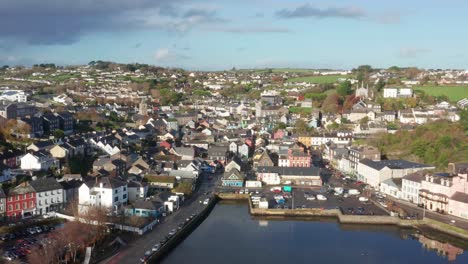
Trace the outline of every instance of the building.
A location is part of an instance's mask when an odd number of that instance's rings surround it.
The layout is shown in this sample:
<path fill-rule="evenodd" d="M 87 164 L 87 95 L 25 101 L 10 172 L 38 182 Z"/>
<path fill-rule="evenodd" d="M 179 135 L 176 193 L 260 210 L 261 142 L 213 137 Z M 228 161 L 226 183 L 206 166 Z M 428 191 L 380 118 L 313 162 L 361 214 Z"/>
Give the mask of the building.
<path fill-rule="evenodd" d="M 128 198 L 129 202 L 133 202 L 138 200 L 141 199 L 145 199 L 147 195 L 148 189 L 148 184 L 143 182 L 131 181 L 128 184 Z"/>
<path fill-rule="evenodd" d="M 289 167 L 302 167 L 306 168 L 311 167 L 311 156 L 308 152 L 304 152 L 303 150 L 294 149 L 292 148 L 288 150 L 288 158 L 289 162 L 288 163 Z"/>
<path fill-rule="evenodd" d="M 320 169 L 315 167 L 304 168 L 300 167 L 258 167 L 257 172 L 257 180 L 262 182 L 268 185 L 289 184 L 309 186 L 322 186 L 322 181 L 320 175 Z"/>
<path fill-rule="evenodd" d="M 60 118 L 52 113 L 48 113 L 43 115 L 42 116 L 44 131 L 47 134 L 51 134 L 56 130 L 60 129 Z"/>
<path fill-rule="evenodd" d="M 256 168 L 259 166 L 274 166 L 274 163 L 270 156 L 270 155 L 267 150 L 262 151 L 264 152 L 257 153 L 254 155 L 253 160 L 253 167 Z"/>
<path fill-rule="evenodd" d="M 64 131 L 65 134 L 68 135 L 74 132 L 74 119 L 72 114 L 68 112 L 60 112 L 54 115 L 59 118 L 59 128 Z"/>
<path fill-rule="evenodd" d="M 458 172 L 458 174 L 445 173 L 429 174 L 426 174 L 421 183 L 421 188 L 419 192 L 419 198 L 423 206 L 428 210 L 454 215 L 463 218 L 468 219 L 468 170 Z"/>
<path fill-rule="evenodd" d="M 147 179 L 150 188 L 158 190 L 170 190 L 174 188 L 176 181 L 176 177 L 172 176 L 149 176 L 149 175 L 144 178 Z"/>
<path fill-rule="evenodd" d="M 0 100 L 5 100 L 13 102 L 26 102 L 27 100 L 27 95 L 24 91 L 20 90 L 5 90 L 0 96 Z"/>
<path fill-rule="evenodd" d="M 6 213 L 6 207 L 7 209 L 6 202 L 6 195 L 3 189 L 1 187 L 0 190 L 0 221 L 3 221 L 5 219 Z"/>
<path fill-rule="evenodd" d="M 125 211 L 126 215 L 132 216 L 157 218 L 159 217 L 164 213 L 165 209 L 164 205 L 161 201 L 154 199 L 141 199 L 134 202 L 130 205 L 126 207 Z"/>
<path fill-rule="evenodd" d="M 113 211 L 114 213 L 123 205 L 127 204 L 128 196 L 127 183 L 123 181 L 116 178 L 106 177 L 100 177 L 82 184 L 79 190 L 79 199 L 78 203 L 80 211 L 84 211 L 88 210 L 88 208 L 93 206 L 106 208 Z"/>
<path fill-rule="evenodd" d="M 413 89 L 411 88 L 384 88 L 383 93 L 383 97 L 386 98 L 405 98 L 412 97 L 413 95 Z"/>
<path fill-rule="evenodd" d="M 357 167 L 359 163 L 360 160 L 365 159 L 369 159 L 375 161 L 380 161 L 381 155 L 380 151 L 377 148 L 369 146 L 360 146 L 358 147 L 350 147 L 349 152 L 349 158 L 352 170 L 357 171 Z"/>
<path fill-rule="evenodd" d="M 6 119 L 16 119 L 17 117 L 17 105 L 13 103 L 9 103 L 4 101 L 2 101 L 0 105 L 0 116 Z"/>
<path fill-rule="evenodd" d="M 21 166 L 20 164 L 21 169 L 25 170 L 40 171 L 48 170 L 50 168 L 54 167 L 58 167 L 59 163 L 49 152 L 42 150 L 31 153 L 29 153 L 25 155 L 21 158 Z"/>
<path fill-rule="evenodd" d="M 23 183 L 9 190 L 7 194 L 6 209 L 6 214 L 9 219 L 20 219 L 30 217 L 35 215 L 36 209 L 36 194 L 34 190 L 28 183 Z"/>
<path fill-rule="evenodd" d="M 225 171 L 222 177 L 222 186 L 233 187 L 242 187 L 244 183 L 245 179 L 245 176 L 238 170 L 234 168 L 229 171 Z"/>
<path fill-rule="evenodd" d="M 418 171 L 434 169 L 436 167 L 428 165 L 411 162 L 403 160 L 391 160 L 373 161 L 369 159 L 364 159 L 359 162 L 357 169 L 357 179 L 366 183 L 375 188 L 379 188 L 380 183 L 386 180 L 390 179 L 403 178 L 404 176 Z"/>
<path fill-rule="evenodd" d="M 51 212 L 54 212 L 62 209 L 64 201 L 64 191 L 62 185 L 55 180 L 57 179 L 48 177 L 49 178 L 41 178 L 30 182 L 30 185 L 36 194 L 36 214 L 41 215 Z"/>
<path fill-rule="evenodd" d="M 401 198 L 405 200 L 418 205 L 421 204 L 419 197 L 419 192 L 421 188 L 421 184 L 427 173 L 426 171 L 417 171 L 419 172 L 412 173 L 407 175 L 402 178 L 402 196 Z"/>

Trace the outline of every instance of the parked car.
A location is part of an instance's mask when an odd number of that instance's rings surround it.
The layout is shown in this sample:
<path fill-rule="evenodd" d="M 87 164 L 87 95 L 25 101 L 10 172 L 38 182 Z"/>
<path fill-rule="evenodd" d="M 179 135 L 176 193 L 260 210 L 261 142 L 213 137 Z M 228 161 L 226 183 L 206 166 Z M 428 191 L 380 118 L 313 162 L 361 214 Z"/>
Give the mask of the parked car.
<path fill-rule="evenodd" d="M 153 253 L 154 252 L 158 251 L 161 245 L 158 243 L 154 245 L 152 249 Z"/>
<path fill-rule="evenodd" d="M 306 197 L 306 200 L 315 200 L 315 196 L 313 195 L 309 195 L 311 196 Z"/>
<path fill-rule="evenodd" d="M 172 229 L 168 234 L 171 236 L 175 235 L 177 231 L 176 229 Z"/>
<path fill-rule="evenodd" d="M 317 196 L 317 200 L 319 200 L 323 201 L 327 200 L 327 197 L 321 194 L 318 194 Z"/>
<path fill-rule="evenodd" d="M 358 198 L 358 200 L 362 202 L 366 202 L 370 200 L 366 197 L 361 196 L 361 197 Z"/>

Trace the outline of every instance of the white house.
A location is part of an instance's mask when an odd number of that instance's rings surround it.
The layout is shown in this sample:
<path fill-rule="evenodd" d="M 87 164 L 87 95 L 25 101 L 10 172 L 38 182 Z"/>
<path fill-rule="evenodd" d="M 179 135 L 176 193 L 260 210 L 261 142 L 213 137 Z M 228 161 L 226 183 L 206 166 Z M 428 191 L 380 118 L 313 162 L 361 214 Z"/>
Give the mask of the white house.
<path fill-rule="evenodd" d="M 395 179 L 402 178 L 408 174 L 423 170 L 428 170 L 436 168 L 429 165 L 415 163 L 403 160 L 391 160 L 373 161 L 369 159 L 364 159 L 359 162 L 357 168 L 358 180 L 362 181 L 366 183 L 375 188 L 379 188 L 380 183 L 386 180 L 391 179 Z"/>
<path fill-rule="evenodd" d="M 33 153 L 29 153 L 23 156 L 20 161 L 21 165 L 20 164 L 21 169 L 26 170 L 40 171 L 41 170 L 47 170 L 52 167 L 58 165 L 58 160 L 57 160 L 53 157 L 47 152 L 42 150 Z"/>
<path fill-rule="evenodd" d="M 403 177 L 402 182 L 402 196 L 401 198 L 405 200 L 416 204 L 420 204 L 421 202 L 420 201 L 419 192 L 421 188 L 421 184 L 424 179 L 425 179 L 425 174 L 427 174 L 423 171 L 419 171 L 419 172 L 412 173 L 407 175 Z"/>
<path fill-rule="evenodd" d="M 398 89 L 396 88 L 384 88 L 383 93 L 383 97 L 386 98 L 397 98 L 398 96 Z"/>
<path fill-rule="evenodd" d="M 249 157 L 249 147 L 248 145 L 244 143 L 245 144 L 240 145 L 238 148 L 238 155 L 241 157 Z"/>
<path fill-rule="evenodd" d="M 64 191 L 62 185 L 55 180 L 57 179 L 48 177 L 49 178 L 40 178 L 29 183 L 36 193 L 36 215 L 40 215 L 60 210 L 62 208 L 64 201 Z"/>
<path fill-rule="evenodd" d="M 106 177 L 102 177 L 82 184 L 79 189 L 79 211 L 86 211 L 90 206 L 104 207 L 113 210 L 115 213 L 117 209 L 126 204 L 128 200 L 128 196 L 127 183 L 121 180 L 114 178 Z"/>
<path fill-rule="evenodd" d="M 130 181 L 128 184 L 128 201 L 133 202 L 140 199 L 145 199 L 147 195 L 148 190 L 148 186 L 147 184 L 142 182 Z"/>

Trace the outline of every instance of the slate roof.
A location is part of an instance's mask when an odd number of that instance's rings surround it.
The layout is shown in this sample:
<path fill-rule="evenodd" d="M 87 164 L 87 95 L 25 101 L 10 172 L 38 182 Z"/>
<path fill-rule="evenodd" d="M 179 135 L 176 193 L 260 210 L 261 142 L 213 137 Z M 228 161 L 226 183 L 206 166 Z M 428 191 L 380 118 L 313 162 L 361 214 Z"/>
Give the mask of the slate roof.
<path fill-rule="evenodd" d="M 31 187 L 38 193 L 40 192 L 44 192 L 53 190 L 62 189 L 62 185 L 57 182 L 55 178 L 47 177 L 43 178 L 40 178 L 36 180 L 30 182 Z"/>
<path fill-rule="evenodd" d="M 107 177 L 102 177 L 95 180 L 93 180 L 86 182 L 86 185 L 91 188 L 94 187 L 99 187 L 101 182 L 103 184 L 103 188 L 109 188 L 113 189 L 118 188 L 124 186 L 128 185 L 127 184 L 126 182 L 115 178 Z"/>
<path fill-rule="evenodd" d="M 260 173 L 277 173 L 280 175 L 289 176 L 287 175 L 296 176 L 320 176 L 320 169 L 316 167 L 306 167 L 308 168 L 300 167 L 273 167 L 267 166 L 269 167 L 262 167 L 262 166 L 257 168 L 257 172 Z"/>
<path fill-rule="evenodd" d="M 0 189 L 0 199 L 6 198 L 6 195 L 3 189 L 1 187 Z"/>
<path fill-rule="evenodd" d="M 425 178 L 426 172 L 424 171 L 417 171 L 419 172 L 412 173 L 407 175 L 403 177 L 403 179 L 414 182 L 418 182 L 421 183 Z"/>
<path fill-rule="evenodd" d="M 154 200 L 137 200 L 133 202 L 132 206 L 133 208 L 149 210 L 158 210 L 163 205 L 161 202 Z"/>
<path fill-rule="evenodd" d="M 367 166 L 380 171 L 381 170 L 385 167 L 387 167 L 391 169 L 400 169 L 419 168 L 426 168 L 431 167 L 433 166 L 417 163 L 416 163 L 404 160 L 391 160 L 373 161 L 368 159 L 364 159 L 359 162 Z"/>
<path fill-rule="evenodd" d="M 464 203 L 468 203 L 468 194 L 463 193 L 459 192 L 457 192 L 450 198 L 453 200 Z"/>

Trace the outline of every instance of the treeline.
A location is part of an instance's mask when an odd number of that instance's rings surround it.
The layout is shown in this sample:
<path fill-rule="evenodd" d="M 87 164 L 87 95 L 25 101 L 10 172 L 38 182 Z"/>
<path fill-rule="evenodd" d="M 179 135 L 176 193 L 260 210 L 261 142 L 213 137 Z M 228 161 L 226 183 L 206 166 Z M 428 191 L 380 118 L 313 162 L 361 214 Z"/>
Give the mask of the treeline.
<path fill-rule="evenodd" d="M 394 134 L 378 134 L 375 138 L 369 139 L 368 143 L 379 148 L 383 155 L 387 156 L 387 158 L 401 158 L 436 166 L 439 169 L 445 169 L 449 162 L 459 162 L 468 160 L 468 142 L 466 134 L 468 126 L 464 126 L 468 122 L 465 120 L 460 123 L 454 123 L 444 120 L 440 120 L 434 122 L 422 125 L 411 131 L 399 131 Z M 466 119 L 468 115 L 465 113 L 462 118 Z"/>

